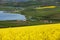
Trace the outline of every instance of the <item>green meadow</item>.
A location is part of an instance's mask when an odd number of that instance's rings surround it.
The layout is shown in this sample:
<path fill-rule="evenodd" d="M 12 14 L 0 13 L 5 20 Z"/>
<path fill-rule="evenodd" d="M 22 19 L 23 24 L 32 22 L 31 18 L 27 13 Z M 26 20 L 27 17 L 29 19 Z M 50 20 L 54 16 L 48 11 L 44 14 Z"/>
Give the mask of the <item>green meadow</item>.
<path fill-rule="evenodd" d="M 7 11 L 7 12 L 10 11 L 12 13 L 22 14 L 22 15 L 25 15 L 25 16 L 27 20 L 26 21 L 21 21 L 20 19 L 18 22 L 17 20 L 7 20 L 7 21 L 0 21 L 0 26 L 3 26 L 3 27 L 15 27 L 15 26 L 19 26 L 20 27 L 20 26 L 40 25 L 40 24 L 51 24 L 51 23 L 59 23 L 60 22 L 60 19 L 59 18 L 60 18 L 60 16 L 57 16 L 57 15 L 60 15 L 60 7 L 59 6 L 57 7 L 57 6 L 54 8 L 35 9 L 35 8 L 39 8 L 38 6 L 37 7 L 30 7 L 30 6 L 29 7 L 24 7 L 24 10 L 21 9 L 20 7 L 0 7 L 0 10 L 2 10 L 2 11 Z M 56 16 L 56 18 L 54 18 Z M 46 22 L 45 22 L 46 19 Z M 56 14 L 58 14 L 56 15 Z M 41 8 L 41 7 L 40 7 Z M 43 7 L 42 8 L 43 8 Z M 12 12 L 11 11 L 12 11 Z M 58 18 L 58 19 L 57 19 Z"/>

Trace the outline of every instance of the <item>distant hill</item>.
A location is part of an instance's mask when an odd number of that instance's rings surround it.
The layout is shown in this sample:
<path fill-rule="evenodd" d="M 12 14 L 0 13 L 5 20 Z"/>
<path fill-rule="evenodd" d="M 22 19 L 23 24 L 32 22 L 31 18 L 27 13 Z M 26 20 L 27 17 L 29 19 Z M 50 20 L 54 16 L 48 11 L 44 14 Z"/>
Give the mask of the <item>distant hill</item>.
<path fill-rule="evenodd" d="M 30 0 L 0 0 L 0 3 L 12 2 L 25 2 Z"/>
<path fill-rule="evenodd" d="M 30 0 L 15 0 L 13 1 L 20 2 L 25 2 Z"/>

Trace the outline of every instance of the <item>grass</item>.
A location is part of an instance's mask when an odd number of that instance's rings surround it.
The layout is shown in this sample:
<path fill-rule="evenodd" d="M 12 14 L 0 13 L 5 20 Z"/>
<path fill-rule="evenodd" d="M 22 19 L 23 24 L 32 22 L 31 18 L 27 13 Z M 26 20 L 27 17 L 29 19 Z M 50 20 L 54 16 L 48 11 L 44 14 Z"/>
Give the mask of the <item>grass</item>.
<path fill-rule="evenodd" d="M 21 27 L 10 28 L 6 28 L 0 29 L 0 40 L 60 40 L 60 23 L 56 23 L 58 24 L 54 24 L 42 25 L 31 26 Z"/>
<path fill-rule="evenodd" d="M 31 9 L 27 8 L 26 10 L 21 11 L 21 14 L 28 16 L 48 16 L 53 14 L 60 13 L 60 7 L 58 7 L 52 8 L 54 7 L 50 8 L 40 9 L 29 8 Z M 50 7 L 51 7 L 51 6 L 50 5 Z M 38 7 L 37 6 L 37 8 L 38 8 Z M 42 8 L 43 8 L 43 7 L 42 6 Z"/>
<path fill-rule="evenodd" d="M 55 20 L 51 20 L 54 22 L 51 23 L 47 22 L 49 23 L 42 21 L 44 20 L 40 21 L 20 21 L 12 20 L 8 20 L 6 21 L 0 21 L 0 28 L 4 28 L 15 27 L 20 27 L 31 26 L 38 25 L 42 25 L 46 24 L 44 25 L 49 24 L 53 24 L 60 23 L 60 21 L 58 20 L 53 21 Z"/>
<path fill-rule="evenodd" d="M 23 14 L 23 15 L 27 16 L 26 19 L 28 16 L 32 16 L 32 17 L 48 16 L 53 14 L 60 13 L 60 7 L 56 7 L 56 6 L 46 6 L 46 7 L 44 7 L 45 9 L 33 9 L 33 8 L 28 7 L 24 10 L 23 11 L 20 11 L 20 8 L 19 9 L 17 9 L 18 12 L 16 13 Z M 34 21 L 34 22 L 30 21 L 29 22 L 22 22 L 20 21 L 20 22 L 17 22 L 17 21 L 0 21 L 0 26 L 3 26 L 3 27 L 15 27 L 16 26 L 17 27 L 17 26 L 31 26 L 31 25 L 39 25 L 39 24 L 45 24 L 38 21 Z M 16 7 L 0 7 L 0 10 L 11 11 L 11 10 L 15 10 L 16 9 Z M 50 9 L 49 7 L 51 7 Z M 38 19 L 40 19 L 38 18 Z M 48 7 L 48 8 L 47 7 Z M 52 18 L 53 19 L 53 18 Z M 60 22 L 60 21 L 59 21 Z M 45 23 L 46 24 L 46 23 Z"/>
<path fill-rule="evenodd" d="M 45 24 L 47 23 L 43 23 L 38 21 L 31 22 L 33 21 L 25 21 L 27 22 L 21 21 L 16 21 L 12 20 L 14 21 L 0 21 L 0 28 L 12 27 L 16 27 L 19 26 L 17 27 L 28 26 L 37 25 L 42 24 L 40 25 Z M 38 22 L 38 23 L 37 24 L 37 22 Z"/>

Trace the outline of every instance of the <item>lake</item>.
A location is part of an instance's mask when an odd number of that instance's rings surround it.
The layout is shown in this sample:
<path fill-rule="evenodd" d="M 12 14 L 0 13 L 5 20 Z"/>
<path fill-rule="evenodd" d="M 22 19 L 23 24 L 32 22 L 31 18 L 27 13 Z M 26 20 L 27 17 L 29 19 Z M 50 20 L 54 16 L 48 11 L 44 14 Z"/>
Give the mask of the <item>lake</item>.
<path fill-rule="evenodd" d="M 12 13 L 5 13 L 4 11 L 0 11 L 0 21 L 3 20 L 21 20 L 25 21 L 26 19 L 27 18 L 23 15 L 19 14 L 14 13 L 16 14 Z"/>

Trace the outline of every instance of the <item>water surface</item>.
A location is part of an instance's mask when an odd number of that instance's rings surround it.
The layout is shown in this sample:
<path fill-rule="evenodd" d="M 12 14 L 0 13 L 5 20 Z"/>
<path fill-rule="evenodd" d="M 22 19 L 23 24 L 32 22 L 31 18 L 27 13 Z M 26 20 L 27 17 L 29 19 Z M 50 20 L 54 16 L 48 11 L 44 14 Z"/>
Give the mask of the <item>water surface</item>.
<path fill-rule="evenodd" d="M 0 21 L 3 20 L 21 20 L 25 21 L 26 19 L 24 15 L 11 13 L 5 13 L 4 11 L 0 11 Z"/>

